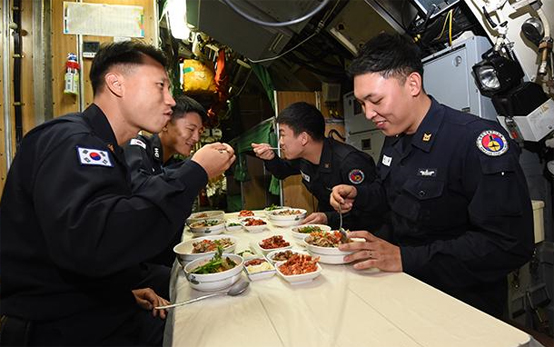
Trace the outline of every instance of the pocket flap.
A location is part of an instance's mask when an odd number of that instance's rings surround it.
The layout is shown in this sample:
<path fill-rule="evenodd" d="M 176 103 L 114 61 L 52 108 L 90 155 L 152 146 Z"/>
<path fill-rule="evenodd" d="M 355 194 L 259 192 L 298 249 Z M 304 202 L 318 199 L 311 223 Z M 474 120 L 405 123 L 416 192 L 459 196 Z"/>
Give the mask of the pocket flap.
<path fill-rule="evenodd" d="M 495 158 L 487 157 L 481 157 L 481 166 L 483 174 L 495 174 L 503 172 L 511 172 L 515 171 L 515 166 L 510 155 L 505 157 L 499 157 Z"/>
<path fill-rule="evenodd" d="M 443 192 L 444 185 L 443 181 L 424 179 L 414 179 L 412 178 L 407 180 L 403 187 L 409 193 L 420 200 L 425 200 L 435 198 L 441 196 Z"/>

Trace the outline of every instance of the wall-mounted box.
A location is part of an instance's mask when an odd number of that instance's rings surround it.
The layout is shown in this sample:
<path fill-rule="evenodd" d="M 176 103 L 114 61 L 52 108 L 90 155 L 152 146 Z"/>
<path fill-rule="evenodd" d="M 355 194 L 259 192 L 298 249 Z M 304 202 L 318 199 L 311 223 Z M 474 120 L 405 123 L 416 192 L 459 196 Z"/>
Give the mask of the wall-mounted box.
<path fill-rule="evenodd" d="M 473 114 L 480 117 L 496 121 L 497 113 L 490 98 L 482 96 L 472 75 L 472 66 L 482 60 L 481 55 L 492 47 L 487 38 L 478 36 L 472 36 L 455 44 L 451 47 L 445 49 L 423 59 L 424 67 L 423 85 L 427 94 L 431 95 L 439 102 L 452 108 Z"/>

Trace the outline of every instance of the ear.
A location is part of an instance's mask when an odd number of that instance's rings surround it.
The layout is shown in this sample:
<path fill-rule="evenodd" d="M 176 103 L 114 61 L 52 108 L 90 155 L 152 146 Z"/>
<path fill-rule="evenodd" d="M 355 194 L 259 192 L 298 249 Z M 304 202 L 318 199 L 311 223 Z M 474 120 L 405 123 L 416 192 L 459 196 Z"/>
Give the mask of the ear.
<path fill-rule="evenodd" d="M 422 91 L 422 76 L 417 72 L 412 72 L 411 74 L 407 76 L 406 81 L 406 86 L 412 96 L 418 96 Z"/>
<path fill-rule="evenodd" d="M 301 143 L 304 147 L 309 141 L 309 135 L 305 132 L 303 132 L 300 134 L 301 138 Z"/>
<path fill-rule="evenodd" d="M 119 97 L 121 97 L 123 93 L 123 78 L 121 74 L 119 74 L 112 72 L 108 72 L 105 76 L 105 80 L 106 88 L 113 94 Z"/>

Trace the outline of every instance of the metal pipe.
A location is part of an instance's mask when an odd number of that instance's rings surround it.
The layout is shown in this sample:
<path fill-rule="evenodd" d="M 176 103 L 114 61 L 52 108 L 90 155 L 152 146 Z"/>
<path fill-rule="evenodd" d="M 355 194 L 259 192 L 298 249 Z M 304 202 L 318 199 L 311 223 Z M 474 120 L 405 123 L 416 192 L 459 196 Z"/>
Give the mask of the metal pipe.
<path fill-rule="evenodd" d="M 83 112 L 85 109 L 85 97 L 84 93 L 85 87 L 84 81 L 85 79 L 83 75 L 84 69 L 83 50 L 82 52 L 83 42 L 83 35 L 79 34 L 75 36 L 77 36 L 77 42 L 76 53 L 78 61 L 79 67 L 80 67 L 78 71 L 79 77 L 79 91 L 78 95 L 79 101 L 79 112 Z"/>
<path fill-rule="evenodd" d="M 11 20 L 9 13 L 10 4 L 10 0 L 3 0 L 2 3 L 3 8 L 2 25 L 1 29 L 3 34 L 3 59 L 2 63 L 3 71 L 3 85 L 4 91 L 3 95 L 4 113 L 4 153 L 6 164 L 6 172 L 10 168 L 13 150 L 12 141 L 11 103 L 10 104 L 11 89 L 10 82 L 11 78 L 10 71 L 10 65 L 11 47 L 10 42 L 12 29 L 10 28 Z"/>
<path fill-rule="evenodd" d="M 51 0 L 35 2 L 33 9 L 33 30 L 36 39 L 33 40 L 33 90 L 35 106 L 35 124 L 38 125 L 53 118 L 52 74 L 51 41 Z"/>
<path fill-rule="evenodd" d="M 277 147 L 279 147 L 277 153 L 280 158 L 281 154 L 281 150 L 279 144 L 279 125 L 276 120 L 279 112 L 280 111 L 278 105 L 278 94 L 276 90 L 273 91 L 274 99 L 274 115 L 273 119 L 275 120 L 274 125 L 275 133 L 277 137 Z M 283 206 L 285 205 L 284 200 L 283 185 L 283 181 L 279 179 L 279 197 L 280 205 Z M 265 164 L 264 166 L 264 171 L 265 169 Z"/>

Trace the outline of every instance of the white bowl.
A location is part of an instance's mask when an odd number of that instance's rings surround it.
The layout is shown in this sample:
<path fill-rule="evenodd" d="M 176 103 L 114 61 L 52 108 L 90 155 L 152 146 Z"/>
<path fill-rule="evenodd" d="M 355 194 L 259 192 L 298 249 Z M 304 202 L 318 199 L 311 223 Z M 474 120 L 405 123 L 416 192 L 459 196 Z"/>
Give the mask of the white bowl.
<path fill-rule="evenodd" d="M 322 271 L 322 267 L 318 262 L 317 266 L 317 271 L 303 274 L 293 275 L 285 275 L 280 271 L 279 267 L 286 262 L 279 262 L 274 265 L 278 274 L 284 279 L 288 282 L 293 285 L 306 283 L 310 282 L 320 275 Z"/>
<path fill-rule="evenodd" d="M 259 257 L 255 258 L 252 258 L 245 260 L 245 264 L 244 268 L 250 280 L 258 280 L 272 277 L 276 272 L 275 267 L 269 262 L 264 258 Z M 262 262 L 258 265 L 249 265 L 249 263 L 253 261 L 258 261 Z"/>
<path fill-rule="evenodd" d="M 198 259 L 207 255 L 211 255 L 215 254 L 216 250 L 202 253 L 193 253 L 193 244 L 207 240 L 212 241 L 225 238 L 231 239 L 232 245 L 224 248 L 224 253 L 233 253 L 236 247 L 238 241 L 236 237 L 224 235 L 213 235 L 194 239 L 179 243 L 173 249 L 177 256 L 179 263 L 183 266 L 192 261 Z"/>
<path fill-rule="evenodd" d="M 306 216 L 307 211 L 303 209 L 295 208 L 282 208 L 284 209 L 279 209 L 271 211 L 267 213 L 268 218 L 272 221 L 294 221 L 303 220 Z M 286 213 L 298 212 L 293 214 L 288 214 Z"/>
<path fill-rule="evenodd" d="M 304 242 L 306 247 L 308 251 L 319 254 L 328 255 L 347 255 L 352 253 L 354 252 L 348 252 L 340 251 L 338 247 L 324 247 L 313 245 L 305 241 L 311 235 L 307 234 L 304 238 Z"/>
<path fill-rule="evenodd" d="M 221 256 L 230 258 L 238 264 L 233 268 L 222 272 L 211 274 L 193 274 L 192 271 L 198 267 L 210 261 L 213 257 L 213 255 L 205 256 L 190 262 L 184 268 L 185 275 L 191 286 L 193 288 L 200 291 L 218 291 L 229 287 L 239 280 L 241 276 L 241 272 L 243 269 L 243 258 L 237 255 L 225 253 Z"/>
<path fill-rule="evenodd" d="M 225 223 L 225 227 L 226 231 L 231 232 L 237 231 L 242 229 L 243 227 L 241 222 L 242 221 L 233 219 L 234 220 L 229 220 Z M 229 226 L 231 225 L 229 224 L 239 224 L 237 225 Z"/>
<path fill-rule="evenodd" d="M 306 216 L 306 210 L 302 209 L 290 208 L 281 209 L 272 211 L 267 213 L 267 216 L 272 224 L 279 227 L 288 227 L 293 226 L 300 225 Z M 301 213 L 289 215 L 283 215 L 279 214 L 287 211 L 296 211 Z"/>
<path fill-rule="evenodd" d="M 262 218 L 254 217 L 249 217 L 241 221 L 243 227 L 249 232 L 254 233 L 261 232 L 267 228 L 268 227 L 267 222 L 267 221 Z M 261 225 L 254 225 L 250 226 L 246 225 L 248 221 L 247 220 L 248 218 L 252 218 L 257 220 L 261 220 L 265 222 L 265 224 Z"/>
<path fill-rule="evenodd" d="M 341 254 L 338 255 L 320 254 L 311 251 L 307 251 L 314 257 L 320 257 L 319 262 L 325 264 L 332 264 L 334 265 L 351 263 L 344 261 L 344 259 L 345 255 Z"/>
<path fill-rule="evenodd" d="M 250 249 L 246 249 L 236 253 L 245 259 L 246 260 L 252 258 L 259 257 L 258 255 L 251 250 Z"/>
<path fill-rule="evenodd" d="M 347 252 L 339 250 L 337 247 L 323 247 L 310 244 L 307 242 L 305 240 L 309 235 L 305 235 L 304 242 L 306 248 L 311 255 L 320 257 L 320 262 L 326 264 L 345 264 L 350 263 L 343 260 L 346 255 L 354 253 L 353 251 Z"/>
<path fill-rule="evenodd" d="M 327 232 L 331 231 L 331 227 L 327 225 L 319 224 L 307 224 L 305 225 L 301 225 L 291 228 L 291 234 L 292 234 L 294 238 L 302 240 L 307 236 L 305 235 L 309 235 L 309 233 L 307 233 L 299 232 L 298 229 L 309 227 L 317 227 L 321 229 L 321 231 Z"/>
<path fill-rule="evenodd" d="M 187 225 L 189 225 L 196 222 L 209 219 L 219 219 L 223 220 L 225 217 L 225 212 L 223 211 L 217 210 L 213 210 L 211 211 L 207 211 L 192 213 L 188 218 L 186 221 Z"/>
<path fill-rule="evenodd" d="M 291 207 L 285 206 L 269 206 L 265 208 L 264 207 L 263 211 L 266 216 L 267 217 L 269 213 L 276 210 L 284 209 L 288 209 Z"/>
<path fill-rule="evenodd" d="M 290 252 L 293 254 L 309 254 L 305 251 L 302 251 L 290 249 L 285 249 L 287 250 L 276 250 L 269 252 L 266 256 L 266 257 L 270 262 L 274 263 L 283 261 L 285 260 L 275 260 L 274 258 L 278 253 L 285 252 Z"/>
<path fill-rule="evenodd" d="M 265 255 L 271 252 L 276 251 L 282 251 L 293 248 L 291 242 L 286 239 L 283 237 L 283 240 L 288 243 L 288 246 L 286 246 L 275 248 L 263 248 L 261 245 L 263 241 L 264 240 L 259 241 L 257 244 L 258 247 L 262 252 Z M 283 235 L 274 235 L 266 239 L 268 239 L 277 236 L 281 236 Z"/>
<path fill-rule="evenodd" d="M 224 231 L 225 227 L 225 221 L 217 219 L 207 219 L 209 220 L 204 220 L 192 223 L 189 226 L 191 232 L 196 235 L 215 235 L 219 234 Z M 216 221 L 217 223 L 213 225 L 206 225 L 203 223 L 207 223 Z"/>

